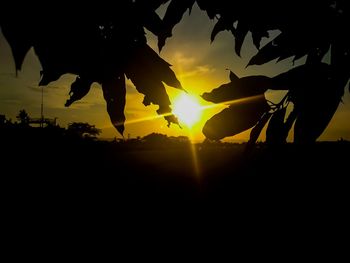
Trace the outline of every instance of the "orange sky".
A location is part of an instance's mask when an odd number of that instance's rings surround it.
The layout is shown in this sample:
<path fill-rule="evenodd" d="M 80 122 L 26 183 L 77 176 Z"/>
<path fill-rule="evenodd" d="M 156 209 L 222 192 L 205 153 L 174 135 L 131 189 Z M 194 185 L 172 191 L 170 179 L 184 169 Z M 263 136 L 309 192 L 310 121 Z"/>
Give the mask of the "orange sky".
<path fill-rule="evenodd" d="M 181 23 L 175 28 L 172 38 L 168 40 L 166 45 L 161 54 L 163 58 L 173 65 L 173 69 L 184 87 L 190 94 L 196 96 L 201 105 L 211 105 L 198 96 L 204 92 L 208 92 L 222 84 L 229 82 L 227 69 L 230 69 L 240 76 L 264 74 L 270 77 L 285 71 L 293 66 L 290 58 L 277 64 L 272 62 L 262 66 L 255 66 L 244 69 L 247 62 L 256 51 L 252 44 L 251 36 L 247 37 L 243 46 L 241 59 L 234 54 L 234 44 L 232 35 L 227 32 L 220 33 L 211 45 L 210 40 L 210 32 L 215 22 L 208 19 L 205 13 L 194 7 L 191 16 L 186 15 Z M 0 114 L 4 114 L 9 118 L 14 119 L 19 110 L 25 108 L 31 117 L 40 117 L 41 90 L 38 85 L 41 66 L 32 49 L 27 55 L 21 72 L 15 77 L 14 64 L 9 47 L 1 33 L 0 42 Z M 70 108 L 65 108 L 64 103 L 68 97 L 69 87 L 75 76 L 67 74 L 63 76 L 57 81 L 51 83 L 45 88 L 44 99 L 44 117 L 58 117 L 58 122 L 61 126 L 65 126 L 70 122 L 88 122 L 102 129 L 101 137 L 108 138 L 121 137 L 112 126 L 106 111 L 101 89 L 98 84 L 94 84 L 89 94 L 82 100 L 73 104 Z M 125 127 L 125 137 L 132 137 L 143 136 L 153 132 L 163 133 L 172 136 L 186 135 L 197 141 L 202 141 L 204 137 L 201 130 L 206 120 L 224 108 L 220 107 L 211 108 L 203 111 L 201 120 L 191 128 L 182 125 L 182 129 L 173 124 L 169 129 L 165 120 L 156 116 L 157 106 L 146 106 L 142 105 L 143 95 L 138 93 L 129 80 L 127 86 L 127 103 L 125 111 L 128 124 Z M 341 138 L 350 140 L 350 123 L 347 118 L 350 114 L 350 94 L 346 92 L 343 101 L 327 129 L 319 140 L 337 140 Z M 236 136 L 224 139 L 228 141 L 243 141 L 248 139 L 249 130 Z M 167 87 L 169 98 L 173 101 L 183 92 Z M 156 50 L 156 40 L 151 33 L 147 32 L 148 44 Z M 267 96 L 271 101 L 281 96 L 281 92 L 268 92 Z M 301 65 L 305 59 L 301 58 L 294 66 Z M 153 119 L 153 120 L 134 122 L 140 119 Z M 264 141 L 264 134 L 258 139 Z M 273 37 L 279 32 L 272 32 Z"/>

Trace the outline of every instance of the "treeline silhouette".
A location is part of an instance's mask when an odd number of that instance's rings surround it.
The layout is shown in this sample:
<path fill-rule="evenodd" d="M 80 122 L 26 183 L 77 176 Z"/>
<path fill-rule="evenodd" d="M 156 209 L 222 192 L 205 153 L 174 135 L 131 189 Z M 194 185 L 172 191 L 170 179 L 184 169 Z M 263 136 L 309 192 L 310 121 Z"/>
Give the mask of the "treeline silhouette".
<path fill-rule="evenodd" d="M 79 139 L 97 139 L 97 137 L 102 131 L 89 123 L 73 122 L 68 124 L 67 128 L 60 127 L 56 120 L 57 118 L 52 119 L 44 118 L 45 117 L 37 118 L 31 118 L 25 109 L 21 109 L 15 119 L 19 120 L 14 122 L 10 119 L 6 119 L 6 115 L 0 115 L 0 130 L 1 134 L 11 141 L 19 138 L 26 137 L 29 139 L 30 136 L 37 137 L 43 136 L 53 140 L 57 139 L 56 137 L 60 136 L 62 137 L 64 136 Z"/>
<path fill-rule="evenodd" d="M 10 149 L 14 145 L 19 145 L 21 149 L 29 147 L 38 149 L 41 147 L 47 148 L 46 144 L 54 145 L 67 144 L 67 148 L 71 144 L 84 144 L 93 148 L 96 145 L 108 145 L 117 151 L 133 150 L 137 151 L 151 149 L 165 150 L 171 148 L 189 148 L 191 142 L 187 136 L 168 136 L 164 134 L 156 133 L 152 133 L 142 137 L 130 138 L 120 138 L 108 139 L 100 138 L 101 130 L 88 123 L 76 122 L 69 123 L 66 127 L 62 127 L 56 122 L 45 122 L 45 118 L 34 118 L 34 125 L 31 118 L 25 109 L 21 109 L 16 117 L 17 121 L 13 122 L 11 119 L 7 119 L 5 115 L 0 115 L 0 140 L 3 145 L 7 145 Z M 47 151 L 55 151 L 55 147 L 47 149 Z M 40 120 L 46 124 L 41 123 Z"/>

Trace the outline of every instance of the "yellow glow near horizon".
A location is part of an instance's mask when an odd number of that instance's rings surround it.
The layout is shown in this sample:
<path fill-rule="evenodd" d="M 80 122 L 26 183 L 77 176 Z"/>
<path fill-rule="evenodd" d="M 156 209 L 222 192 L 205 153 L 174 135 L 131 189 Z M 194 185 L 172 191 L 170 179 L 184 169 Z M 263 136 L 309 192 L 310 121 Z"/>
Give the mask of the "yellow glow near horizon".
<path fill-rule="evenodd" d="M 193 96 L 186 94 L 180 94 L 175 100 L 173 104 L 173 111 L 174 115 L 178 117 L 180 122 L 184 123 L 185 124 L 189 127 L 191 127 L 199 121 L 200 121 L 202 109 L 197 99 Z"/>

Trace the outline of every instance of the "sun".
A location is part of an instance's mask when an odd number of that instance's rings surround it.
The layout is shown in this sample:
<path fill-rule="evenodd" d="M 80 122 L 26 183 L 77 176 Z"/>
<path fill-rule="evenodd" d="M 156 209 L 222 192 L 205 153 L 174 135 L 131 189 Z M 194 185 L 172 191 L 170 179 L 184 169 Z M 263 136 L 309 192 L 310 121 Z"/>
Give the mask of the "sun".
<path fill-rule="evenodd" d="M 173 104 L 173 113 L 177 116 L 180 121 L 181 122 L 185 124 L 189 127 L 191 127 L 200 120 L 201 114 L 201 107 L 195 97 L 187 94 L 180 94 L 175 100 Z"/>

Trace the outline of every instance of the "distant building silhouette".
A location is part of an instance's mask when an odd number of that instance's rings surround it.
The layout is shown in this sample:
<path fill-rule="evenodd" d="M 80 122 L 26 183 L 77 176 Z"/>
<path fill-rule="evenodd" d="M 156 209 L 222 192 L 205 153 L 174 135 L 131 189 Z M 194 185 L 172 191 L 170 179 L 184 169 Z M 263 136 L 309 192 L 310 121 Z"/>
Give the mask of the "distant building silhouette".
<path fill-rule="evenodd" d="M 57 126 L 57 117 L 53 118 L 54 119 L 50 118 L 29 118 L 29 124 L 39 124 L 41 128 L 42 127 L 45 127 L 45 125 L 48 126 Z"/>

